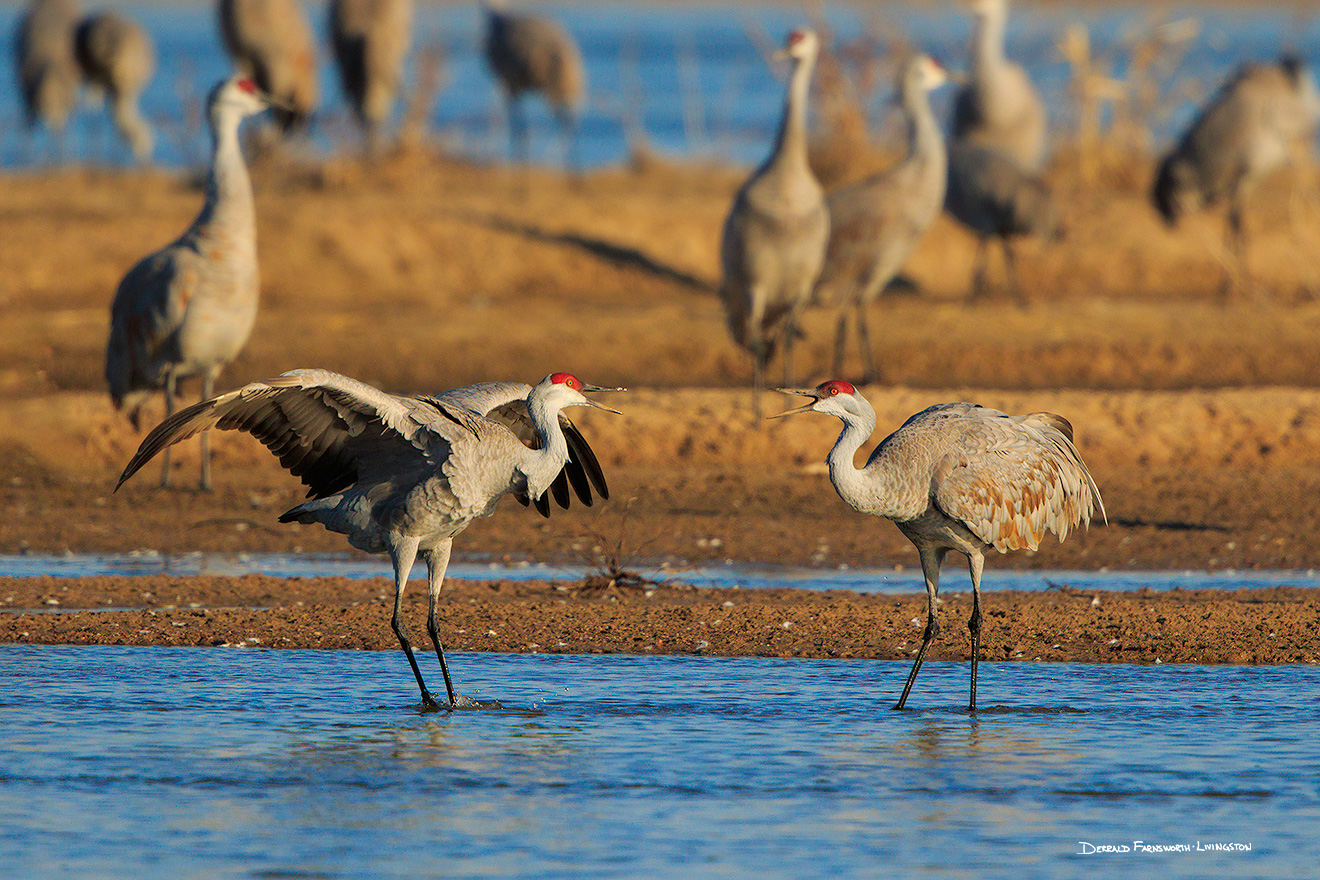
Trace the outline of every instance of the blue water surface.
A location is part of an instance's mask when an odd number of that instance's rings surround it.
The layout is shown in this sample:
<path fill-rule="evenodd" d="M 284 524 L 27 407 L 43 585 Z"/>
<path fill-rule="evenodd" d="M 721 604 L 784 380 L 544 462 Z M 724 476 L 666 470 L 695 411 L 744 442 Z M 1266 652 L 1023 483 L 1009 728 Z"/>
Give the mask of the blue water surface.
<path fill-rule="evenodd" d="M 589 167 L 620 163 L 638 138 L 666 156 L 750 163 L 763 158 L 781 110 L 783 84 L 762 55 L 796 25 L 824 22 L 839 45 L 878 38 L 888 46 L 904 41 L 934 53 L 955 69 L 963 68 L 971 20 L 958 3 L 771 3 L 703 2 L 605 2 L 529 4 L 560 20 L 581 45 L 589 86 L 588 108 L 582 123 L 581 157 Z M 1007 34 L 1009 54 L 1025 66 L 1041 90 L 1055 131 L 1066 132 L 1074 111 L 1068 93 L 1069 71 L 1057 48 L 1061 35 L 1073 21 L 1087 25 L 1094 54 L 1114 75 L 1125 79 L 1133 45 L 1161 20 L 1196 19 L 1196 36 L 1158 83 L 1169 91 L 1148 123 L 1157 143 L 1184 127 L 1201 100 L 1241 61 L 1275 58 L 1285 49 L 1313 62 L 1320 59 L 1320 29 L 1313 14 L 1284 4 L 1247 4 L 1228 8 L 1203 5 L 1040 4 L 1015 3 Z M 203 162 L 208 147 L 197 109 L 212 85 L 231 69 L 217 31 L 214 2 L 107 0 L 91 5 L 123 9 L 142 23 L 156 43 L 160 69 L 144 95 L 144 111 L 161 129 L 155 160 L 173 167 Z M 440 54 L 442 86 L 427 117 L 431 131 L 449 150 L 478 159 L 500 159 L 508 154 L 502 102 L 480 52 L 485 20 L 475 3 L 418 3 L 407 80 L 411 89 L 420 50 Z M 77 113 L 61 151 L 45 135 L 24 134 L 11 58 L 0 73 L 0 167 L 42 166 L 55 158 L 123 164 L 129 156 L 109 130 L 105 112 L 90 105 Z M 322 106 L 311 148 L 324 153 L 352 144 L 354 136 L 329 55 L 326 3 L 304 4 L 319 43 Z M 565 154 L 553 118 L 539 101 L 529 102 L 533 160 L 559 164 Z M 863 99 L 874 129 L 879 126 L 889 106 L 890 87 L 886 80 Z M 0 36 L 12 34 L 24 4 L 0 4 Z M 936 95 L 937 111 L 946 115 L 951 88 Z M 0 55 L 12 54 L 12 40 L 0 38 Z"/>
<path fill-rule="evenodd" d="M 504 701 L 505 711 L 422 714 L 398 652 L 7 646 L 0 651 L 0 863 L 14 877 L 857 877 L 906 876 L 1052 878 L 1115 876 L 1298 878 L 1312 875 L 1320 857 L 1320 740 L 1315 735 L 1316 667 L 1218 667 L 984 663 L 977 715 L 965 712 L 966 664 L 928 663 L 904 713 L 889 709 L 907 670 L 900 662 L 657 657 L 454 654 L 455 675 L 468 695 Z M 1134 847 L 1187 845 L 1188 852 L 1080 853 L 1102 845 Z M 1210 843 L 1250 845 L 1250 852 L 1204 851 Z"/>

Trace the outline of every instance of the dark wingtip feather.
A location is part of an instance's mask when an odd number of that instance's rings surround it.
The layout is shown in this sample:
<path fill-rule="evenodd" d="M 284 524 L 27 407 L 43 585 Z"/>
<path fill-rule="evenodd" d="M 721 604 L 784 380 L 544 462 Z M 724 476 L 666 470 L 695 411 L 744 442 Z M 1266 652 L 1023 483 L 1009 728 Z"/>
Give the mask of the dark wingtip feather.
<path fill-rule="evenodd" d="M 572 452 L 576 454 L 583 470 L 602 499 L 608 500 L 609 493 L 604 474 L 599 462 L 591 448 L 575 425 L 568 424 L 565 429 L 565 435 Z M 584 503 L 591 504 L 587 499 L 583 498 Z"/>
<path fill-rule="evenodd" d="M 546 493 L 543 493 L 534 500 L 534 504 L 539 513 L 545 518 L 549 518 L 550 514 L 549 509 L 549 501 Z"/>
<path fill-rule="evenodd" d="M 567 509 L 570 503 L 569 486 L 565 468 L 560 471 L 551 484 L 551 489 L 554 499 L 561 509 Z"/>

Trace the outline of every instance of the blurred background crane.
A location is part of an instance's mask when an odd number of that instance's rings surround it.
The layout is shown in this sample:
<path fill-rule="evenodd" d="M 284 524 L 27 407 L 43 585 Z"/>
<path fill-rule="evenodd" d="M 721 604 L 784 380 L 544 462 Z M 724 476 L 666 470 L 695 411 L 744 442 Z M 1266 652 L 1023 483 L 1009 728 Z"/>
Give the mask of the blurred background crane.
<path fill-rule="evenodd" d="M 1244 222 L 1244 200 L 1265 176 L 1287 163 L 1298 151 L 1299 146 L 1310 149 L 1320 120 L 1320 98 L 1310 72 L 1300 58 L 1288 56 L 1275 63 L 1248 63 L 1239 67 L 1205 105 L 1175 146 L 1159 161 L 1151 199 L 1164 220 L 1172 227 L 1186 213 L 1221 202 L 1227 202 L 1227 242 L 1230 259 L 1225 261 L 1220 293 L 1223 298 L 1235 287 L 1251 293 Z"/>
<path fill-rule="evenodd" d="M 384 129 L 392 112 L 402 84 L 404 65 L 411 44 L 412 0 L 330 0 L 331 42 L 342 85 L 358 120 L 366 132 L 369 151 L 378 155 L 384 144 Z"/>
<path fill-rule="evenodd" d="M 26 125 L 31 129 L 42 123 L 61 142 L 66 122 L 77 101 L 79 84 L 79 72 L 74 53 L 74 36 L 79 14 L 77 0 L 34 0 L 20 19 L 15 37 L 15 65 Z"/>
<path fill-rule="evenodd" d="M 792 65 L 777 137 L 769 156 L 738 190 L 724 224 L 720 248 L 721 278 L 719 292 L 733 341 L 748 351 L 753 361 L 753 409 L 759 419 L 766 364 L 777 348 L 783 349 L 785 382 L 791 384 L 793 372 L 792 353 L 798 313 L 806 304 L 820 273 L 829 234 L 829 220 L 823 192 L 808 164 L 806 124 L 810 83 L 820 47 L 817 35 L 811 30 L 794 30 L 788 36 L 783 53 Z"/>
<path fill-rule="evenodd" d="M 178 240 L 136 263 L 119 283 L 111 309 L 111 326 L 104 372 L 115 408 L 125 408 L 136 427 L 142 405 L 153 390 L 163 390 L 166 415 L 172 414 L 179 381 L 201 375 L 203 400 L 213 396 L 215 379 L 245 346 L 256 318 L 259 283 L 254 202 L 251 184 L 238 140 L 238 128 L 243 119 L 266 109 L 271 104 L 250 79 L 233 78 L 216 86 L 206 105 L 213 146 L 204 204 L 198 216 Z M 203 436 L 200 489 L 211 489 L 209 440 Z M 169 486 L 169 453 L 163 457 L 162 486 Z"/>
<path fill-rule="evenodd" d="M 870 306 L 900 270 L 943 207 L 947 174 L 945 142 L 930 105 L 928 94 L 948 79 L 942 67 L 927 54 L 915 54 L 901 67 L 897 95 L 908 125 L 907 156 L 896 166 L 829 193 L 826 200 L 830 229 L 827 251 L 814 294 L 815 302 L 839 310 L 832 373 L 842 375 L 849 313 L 853 311 L 858 345 L 864 366 L 862 383 L 875 381 L 877 373 L 867 320 Z"/>
<path fill-rule="evenodd" d="M 154 74 L 156 62 L 154 45 L 145 30 L 128 16 L 115 11 L 107 10 L 91 14 L 79 22 L 76 33 L 76 56 L 85 81 L 102 91 L 109 103 L 116 128 L 138 162 L 147 162 L 151 157 L 154 141 L 153 130 L 143 116 L 139 105 L 140 95 Z"/>
<path fill-rule="evenodd" d="M 254 80 L 260 90 L 279 102 L 271 114 L 284 133 L 306 128 L 317 106 L 319 98 L 316 51 L 308 22 L 297 0 L 219 0 L 218 8 L 220 29 L 224 43 L 239 73 Z"/>
<path fill-rule="evenodd" d="M 539 15 L 508 10 L 505 0 L 483 0 L 487 23 L 484 48 L 490 69 L 499 82 L 505 95 L 511 154 L 515 161 L 522 163 L 528 159 L 528 131 L 521 104 L 527 93 L 540 93 L 552 108 L 563 134 L 567 166 L 581 171 L 577 121 L 585 100 L 585 75 L 580 51 L 575 41 L 558 23 Z"/>

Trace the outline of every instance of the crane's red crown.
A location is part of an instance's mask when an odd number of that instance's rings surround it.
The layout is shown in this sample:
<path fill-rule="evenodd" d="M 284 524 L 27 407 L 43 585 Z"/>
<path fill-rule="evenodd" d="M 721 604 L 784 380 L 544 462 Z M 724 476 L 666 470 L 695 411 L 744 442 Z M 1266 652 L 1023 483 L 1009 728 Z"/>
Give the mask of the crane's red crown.
<path fill-rule="evenodd" d="M 237 82 L 236 85 L 238 89 L 248 94 L 253 95 L 257 94 L 257 86 L 251 79 L 242 79 Z"/>
<path fill-rule="evenodd" d="M 561 384 L 573 390 L 581 390 L 583 384 L 576 377 L 571 374 L 564 372 L 560 372 L 553 374 L 550 378 L 552 384 Z"/>
<path fill-rule="evenodd" d="M 805 39 L 805 31 L 799 29 L 795 29 L 788 34 L 787 43 L 789 46 L 793 46 Z"/>
<path fill-rule="evenodd" d="M 856 394 L 856 389 L 852 384 L 844 380 L 833 380 L 822 383 L 817 389 L 822 398 L 827 397 L 836 396 L 839 394 Z"/>

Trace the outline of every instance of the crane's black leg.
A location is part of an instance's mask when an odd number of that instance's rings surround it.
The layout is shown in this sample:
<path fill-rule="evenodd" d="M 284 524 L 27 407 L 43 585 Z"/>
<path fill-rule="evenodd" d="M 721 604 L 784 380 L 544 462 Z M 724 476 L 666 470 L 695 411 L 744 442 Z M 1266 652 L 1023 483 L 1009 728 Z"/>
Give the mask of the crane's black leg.
<path fill-rule="evenodd" d="M 856 320 L 858 341 L 864 365 L 863 384 L 867 385 L 875 381 L 878 377 L 878 372 L 870 339 L 867 315 L 867 302 L 863 300 L 858 302 Z"/>
<path fill-rule="evenodd" d="M 794 356 L 794 343 L 798 332 L 796 315 L 791 313 L 783 325 L 783 372 L 784 387 L 792 387 L 795 383 Z"/>
<path fill-rule="evenodd" d="M 946 552 L 944 549 L 928 551 L 919 549 L 928 597 L 928 617 L 922 642 L 900 698 L 894 709 L 903 709 L 920 668 L 929 645 L 938 634 L 939 628 L 936 611 L 939 570 Z"/>
<path fill-rule="evenodd" d="M 415 539 L 404 539 L 390 548 L 390 555 L 395 569 L 396 593 L 391 623 L 391 627 L 404 651 L 420 690 L 424 709 L 429 710 L 437 710 L 441 708 L 427 689 L 414 656 L 411 646 L 402 629 L 401 622 L 401 603 L 408 576 L 417 553 L 419 542 Z"/>
<path fill-rule="evenodd" d="M 765 372 L 767 357 L 765 345 L 761 344 L 752 351 L 753 365 L 753 409 L 755 418 L 759 421 L 763 415 L 761 398 L 765 387 Z"/>
<path fill-rule="evenodd" d="M 167 373 L 164 387 L 165 417 L 170 417 L 174 411 L 174 405 L 177 388 L 177 380 L 173 371 Z M 168 445 L 162 453 L 162 471 L 160 483 L 162 488 L 168 488 L 170 484 L 170 449 Z"/>
<path fill-rule="evenodd" d="M 444 678 L 448 699 L 451 706 L 457 705 L 457 698 L 438 633 L 436 618 L 437 601 L 449 559 L 452 545 L 452 541 L 447 541 L 435 549 L 425 552 L 424 556 L 428 569 L 428 608 L 427 629 L 437 654 Z"/>
<path fill-rule="evenodd" d="M 968 555 L 969 568 L 973 589 L 973 608 L 968 624 L 972 644 L 969 711 L 974 712 L 976 708 L 977 676 L 982 618 L 979 587 L 985 558 L 979 554 Z"/>
<path fill-rule="evenodd" d="M 528 158 L 528 135 L 526 123 L 523 115 L 521 98 L 509 92 L 506 96 L 507 102 L 508 125 L 510 137 L 511 157 L 516 164 L 525 165 Z"/>
<path fill-rule="evenodd" d="M 1229 245 L 1234 265 L 1234 270 L 1237 274 L 1235 281 L 1240 288 L 1249 295 L 1254 295 L 1246 257 L 1244 216 L 1242 203 L 1239 196 L 1235 194 L 1230 201 L 1228 212 L 1228 231 Z"/>
<path fill-rule="evenodd" d="M 1011 292 L 1019 308 L 1024 310 L 1028 308 L 1029 303 L 1022 289 L 1018 276 L 1015 253 L 1010 238 L 1006 236 L 1001 239 L 1005 258 L 1006 271 Z"/>
<path fill-rule="evenodd" d="M 969 302 L 980 300 L 988 294 L 988 282 L 987 277 L 989 252 L 988 239 L 983 235 L 978 238 L 977 251 L 971 287 L 968 298 Z"/>
<path fill-rule="evenodd" d="M 837 324 L 832 375 L 836 378 L 842 377 L 846 346 L 846 335 L 848 320 L 846 304 L 840 311 Z M 865 356 L 865 350 L 862 355 Z"/>
<path fill-rule="evenodd" d="M 457 709 L 499 709 L 503 706 L 497 701 L 474 700 L 463 696 L 454 689 L 438 632 L 437 619 L 437 609 L 438 599 L 449 560 L 452 546 L 452 538 L 430 550 L 422 552 L 428 567 L 428 608 L 427 629 L 435 649 L 444 677 L 450 708 Z"/>

